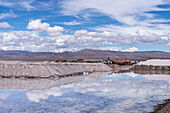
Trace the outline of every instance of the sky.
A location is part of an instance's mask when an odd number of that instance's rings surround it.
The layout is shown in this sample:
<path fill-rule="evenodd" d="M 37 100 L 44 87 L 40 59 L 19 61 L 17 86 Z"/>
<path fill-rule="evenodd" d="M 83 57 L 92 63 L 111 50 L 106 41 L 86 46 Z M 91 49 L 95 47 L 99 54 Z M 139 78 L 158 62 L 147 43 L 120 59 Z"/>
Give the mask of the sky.
<path fill-rule="evenodd" d="M 106 50 L 127 52 L 142 51 L 161 51 L 170 52 L 170 0 L 102 0 L 0 0 L 0 50 L 20 50 L 36 52 L 55 52 L 74 51 L 78 51 L 84 49 L 93 49 Z"/>

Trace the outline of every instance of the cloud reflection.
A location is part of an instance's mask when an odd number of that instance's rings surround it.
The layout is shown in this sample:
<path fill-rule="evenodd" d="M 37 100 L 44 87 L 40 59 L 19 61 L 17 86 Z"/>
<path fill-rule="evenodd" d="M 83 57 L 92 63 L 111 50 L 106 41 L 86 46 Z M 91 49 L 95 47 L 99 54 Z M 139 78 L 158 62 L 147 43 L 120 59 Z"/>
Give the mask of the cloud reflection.
<path fill-rule="evenodd" d="M 165 99 L 170 98 L 170 86 L 169 82 L 165 81 L 159 81 L 143 79 L 137 79 L 141 75 L 133 75 L 133 73 L 119 74 L 114 74 L 114 73 L 107 76 L 100 78 L 101 79 L 88 78 L 80 82 L 75 83 L 50 89 L 43 91 L 42 90 L 38 91 L 27 92 L 26 95 L 28 99 L 32 102 L 38 102 L 42 104 L 40 100 L 42 99 L 47 100 L 49 100 L 49 96 L 53 96 L 54 101 L 61 104 L 62 105 L 60 105 L 53 103 L 49 103 L 46 100 L 46 104 L 50 104 L 56 106 L 57 111 L 64 111 L 72 113 L 75 112 L 79 113 L 82 112 L 90 112 L 88 111 L 95 112 L 103 113 L 108 112 L 115 112 L 113 111 L 119 112 L 119 113 L 128 111 L 129 112 L 149 112 L 153 110 L 154 105 L 159 102 Z M 126 76 L 129 75 L 129 77 L 123 77 Z"/>
<path fill-rule="evenodd" d="M 40 102 L 41 99 L 48 99 L 49 96 L 53 96 L 57 97 L 55 96 L 60 96 L 64 93 L 58 88 L 52 88 L 44 91 L 40 90 L 29 92 L 26 93 L 26 95 L 28 99 L 29 100 L 35 102 Z"/>
<path fill-rule="evenodd" d="M 11 95 L 9 93 L 0 93 L 0 99 L 6 99 Z"/>

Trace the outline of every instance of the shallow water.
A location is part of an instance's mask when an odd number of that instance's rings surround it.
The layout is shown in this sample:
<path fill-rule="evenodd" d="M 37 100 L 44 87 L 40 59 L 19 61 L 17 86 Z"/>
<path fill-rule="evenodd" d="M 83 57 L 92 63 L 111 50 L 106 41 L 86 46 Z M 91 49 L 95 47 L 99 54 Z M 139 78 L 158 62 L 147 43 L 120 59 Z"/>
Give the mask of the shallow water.
<path fill-rule="evenodd" d="M 104 73 L 99 73 L 98 72 L 99 76 L 95 75 L 82 77 L 78 77 L 76 81 L 68 82 L 75 77 L 66 78 L 59 82 L 67 81 L 64 83 L 68 85 L 59 84 L 58 81 L 60 80 L 35 80 L 30 82 L 30 80 L 1 79 L 0 88 L 0 113 L 5 112 L 5 113 L 14 112 L 29 112 L 33 113 L 37 112 L 41 113 L 44 112 L 67 113 L 86 113 L 88 112 L 93 113 L 97 112 L 98 113 L 119 113 L 123 112 L 136 113 L 150 112 L 154 110 L 154 106 L 158 103 L 162 103 L 166 99 L 170 98 L 170 75 L 164 75 L 161 77 L 156 75 L 152 76 L 148 75 L 143 75 L 131 73 L 120 73 L 122 74 L 112 73 L 108 74 Z M 1 82 L 4 81 L 4 83 Z"/>

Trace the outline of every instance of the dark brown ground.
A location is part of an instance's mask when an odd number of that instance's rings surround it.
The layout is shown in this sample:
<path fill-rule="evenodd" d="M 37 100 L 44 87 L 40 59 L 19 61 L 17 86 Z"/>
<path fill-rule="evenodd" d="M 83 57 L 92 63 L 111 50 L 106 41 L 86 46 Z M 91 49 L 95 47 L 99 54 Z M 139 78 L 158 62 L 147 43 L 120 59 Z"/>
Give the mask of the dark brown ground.
<path fill-rule="evenodd" d="M 170 99 L 166 99 L 168 100 L 165 100 L 165 102 L 161 104 L 158 104 L 156 107 L 155 105 L 155 109 L 154 112 L 150 112 L 153 113 L 170 113 Z"/>

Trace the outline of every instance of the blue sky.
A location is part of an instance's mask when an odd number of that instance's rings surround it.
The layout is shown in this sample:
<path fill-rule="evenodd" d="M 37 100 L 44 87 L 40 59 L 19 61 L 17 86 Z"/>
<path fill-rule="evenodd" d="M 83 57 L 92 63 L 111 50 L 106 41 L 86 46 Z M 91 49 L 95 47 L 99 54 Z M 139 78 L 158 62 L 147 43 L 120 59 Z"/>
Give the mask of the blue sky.
<path fill-rule="evenodd" d="M 101 0 L 34 0 L 0 0 L 0 49 L 7 50 L 24 50 L 36 52 L 55 52 L 72 51 L 76 51 L 87 48 L 117 51 L 127 51 L 131 52 L 136 51 L 165 51 L 170 52 L 170 0 L 125 0 L 107 0 L 109 1 Z"/>

